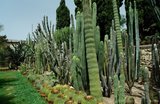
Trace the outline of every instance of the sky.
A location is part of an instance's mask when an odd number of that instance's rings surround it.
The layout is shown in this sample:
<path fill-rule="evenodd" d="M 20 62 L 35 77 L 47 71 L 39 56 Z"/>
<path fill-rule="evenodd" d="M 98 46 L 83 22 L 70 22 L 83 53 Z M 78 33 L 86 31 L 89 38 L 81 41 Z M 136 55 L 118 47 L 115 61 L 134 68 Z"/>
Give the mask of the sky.
<path fill-rule="evenodd" d="M 0 25 L 1 23 L 4 27 L 4 30 L 0 32 L 0 35 L 7 35 L 8 40 L 9 39 L 20 40 L 24 40 L 26 39 L 28 34 L 32 32 L 32 29 L 35 30 L 39 22 L 40 24 L 43 19 L 43 16 L 48 16 L 49 20 L 52 21 L 53 24 L 56 24 L 56 10 L 59 5 L 60 1 L 61 0 L 0 0 L 1 1 L 0 6 Z M 70 9 L 70 13 L 74 15 L 75 6 L 73 0 L 66 0 L 66 4 L 69 9 Z M 125 13 L 124 10 L 125 9 L 121 9 L 123 14 Z"/>

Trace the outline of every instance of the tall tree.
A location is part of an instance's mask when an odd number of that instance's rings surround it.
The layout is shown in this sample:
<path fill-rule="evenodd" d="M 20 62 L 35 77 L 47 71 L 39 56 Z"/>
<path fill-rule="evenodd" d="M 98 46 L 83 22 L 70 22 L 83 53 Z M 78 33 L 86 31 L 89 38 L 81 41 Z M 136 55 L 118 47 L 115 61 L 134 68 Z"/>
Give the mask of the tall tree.
<path fill-rule="evenodd" d="M 160 32 L 159 26 L 160 26 L 157 22 L 155 18 L 154 19 L 155 15 L 153 9 L 153 7 L 151 7 L 149 2 L 147 1 L 149 0 L 135 0 L 137 4 L 138 15 L 139 21 L 139 27 L 140 37 L 142 41 L 146 36 L 150 36 L 155 34 L 157 30 L 158 31 Z M 133 0 L 125 0 L 126 11 L 127 15 L 126 15 L 128 19 L 129 14 L 128 11 L 129 6 L 129 2 L 133 3 Z M 160 2 L 157 2 L 157 6 L 159 6 L 160 7 L 158 3 Z"/>
<path fill-rule="evenodd" d="M 109 34 L 110 28 L 112 23 L 113 17 L 112 1 L 113 0 L 92 0 L 92 4 L 94 2 L 96 2 L 97 6 L 97 26 L 98 24 L 100 28 L 101 40 L 104 40 L 104 35 Z M 81 1 L 83 0 L 74 0 L 74 2 L 76 6 L 75 13 L 78 11 L 82 12 L 83 11 L 82 8 L 82 3 Z M 118 0 L 118 6 L 120 7 L 122 4 L 123 0 Z"/>
<path fill-rule="evenodd" d="M 7 44 L 7 38 L 4 34 L 4 36 L 0 36 L 0 66 L 3 65 L 4 65 L 5 61 L 6 54 Z"/>
<path fill-rule="evenodd" d="M 5 49 L 7 42 L 7 38 L 5 34 L 4 36 L 0 36 L 0 53 L 3 49 L 4 51 L 4 47 Z"/>
<path fill-rule="evenodd" d="M 70 12 L 65 3 L 65 0 L 61 0 L 60 3 L 60 4 L 56 11 L 56 28 L 59 29 L 66 27 L 69 27 L 70 25 Z"/>

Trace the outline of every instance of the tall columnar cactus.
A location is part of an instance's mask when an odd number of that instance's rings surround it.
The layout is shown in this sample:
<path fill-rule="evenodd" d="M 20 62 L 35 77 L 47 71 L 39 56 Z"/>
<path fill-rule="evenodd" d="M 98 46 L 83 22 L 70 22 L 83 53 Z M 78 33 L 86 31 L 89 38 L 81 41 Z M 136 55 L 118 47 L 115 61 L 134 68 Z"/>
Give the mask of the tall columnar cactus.
<path fill-rule="evenodd" d="M 35 61 L 36 69 L 36 73 L 41 74 L 43 69 L 42 68 L 42 60 L 41 51 L 40 46 L 41 48 L 40 44 L 37 44 L 35 48 Z"/>
<path fill-rule="evenodd" d="M 133 11 L 131 2 L 130 1 L 129 10 L 129 32 L 130 38 L 129 36 L 130 45 L 134 46 L 132 45 L 134 44 L 133 41 L 133 28 L 134 24 L 133 26 L 134 17 L 133 19 L 134 15 L 133 13 L 135 13 Z"/>
<path fill-rule="evenodd" d="M 129 25 L 128 34 L 124 32 L 123 36 L 122 34 L 123 40 L 124 42 L 122 43 L 125 43 L 125 58 L 126 64 L 125 73 L 127 85 L 128 85 L 130 94 L 131 94 L 132 91 L 131 91 L 134 84 L 134 81 L 138 79 L 138 76 L 140 64 L 140 56 L 139 39 L 139 35 L 138 18 L 138 14 L 136 8 L 136 2 L 134 2 L 134 9 L 131 8 L 133 7 L 131 3 L 130 2 L 129 11 L 129 23 L 128 23 Z M 135 39 L 133 39 L 133 35 L 135 32 Z"/>
<path fill-rule="evenodd" d="M 86 91 L 87 81 L 87 74 L 85 60 L 85 54 L 84 39 L 84 35 L 83 37 L 84 33 L 82 32 L 83 28 L 83 24 L 82 15 L 80 12 L 77 12 L 76 19 L 76 32 L 73 37 L 74 45 L 74 55 L 72 59 L 72 64 L 73 64 L 71 72 L 72 74 L 73 80 L 72 78 L 73 82 L 73 86 L 78 90 L 82 90 L 85 89 Z M 74 57 L 78 57 L 76 59 L 80 60 L 78 61 L 76 61 Z"/>
<path fill-rule="evenodd" d="M 120 22 L 118 10 L 117 4 L 116 0 L 112 0 L 113 6 L 114 17 L 115 27 L 116 32 L 117 36 L 117 44 L 118 46 L 119 60 L 118 60 L 120 64 L 121 62 L 120 67 L 121 75 L 120 75 L 120 84 L 121 84 L 123 84 L 121 82 L 123 82 L 125 82 L 124 71 L 124 57 L 123 48 L 122 41 L 122 37 L 120 29 Z M 125 84 L 121 85 L 121 90 L 120 92 L 123 93 L 122 95 L 119 93 L 118 92 L 118 96 L 121 96 L 119 100 L 121 100 L 119 101 L 121 102 L 117 101 L 122 104 L 125 104 L 125 96 L 123 96 L 124 94 L 124 87 L 123 88 L 124 85 Z M 115 84 L 118 82 L 113 83 Z M 118 104 L 118 103 L 114 103 L 117 104 Z M 117 69 L 118 71 L 118 68 Z"/>
<path fill-rule="evenodd" d="M 145 81 L 144 86 L 144 94 L 145 104 L 150 104 L 149 90 L 149 75 L 148 68 L 146 67 L 144 67 L 143 70 L 142 74 L 143 72 L 144 83 Z"/>
<path fill-rule="evenodd" d="M 96 53 L 98 56 L 100 42 L 100 31 L 99 26 L 96 26 L 97 21 L 96 23 L 97 19 L 97 6 L 95 2 L 93 3 L 92 14 L 92 19 L 93 27 L 95 42 L 96 49 Z"/>
<path fill-rule="evenodd" d="M 86 51 L 87 63 L 88 67 L 89 79 L 90 90 L 90 94 L 94 96 L 100 100 L 102 100 L 102 96 L 101 87 L 99 75 L 98 65 L 97 63 L 96 54 L 95 41 L 93 31 L 93 27 L 91 11 L 91 5 L 90 7 L 91 1 L 89 0 L 83 0 L 83 7 L 84 25 L 85 41 Z"/>
<path fill-rule="evenodd" d="M 134 26 L 135 30 L 135 34 L 136 40 L 135 38 L 136 43 L 135 47 L 136 45 L 136 68 L 135 75 L 135 79 L 138 79 L 139 75 L 138 75 L 140 68 L 140 50 L 139 46 L 140 48 L 139 34 L 139 26 L 138 17 L 138 13 L 136 7 L 136 3 L 134 0 L 134 22 L 135 28 Z"/>
<path fill-rule="evenodd" d="M 123 61 L 123 50 L 122 39 L 120 27 L 120 22 L 118 9 L 116 0 L 112 0 L 113 6 L 114 17 L 115 27 L 116 32 L 117 36 L 118 52 L 119 51 L 120 56 L 122 59 Z M 122 67 L 123 68 L 123 64 Z M 123 70 L 124 69 L 122 69 L 122 70 Z"/>
<path fill-rule="evenodd" d="M 118 91 L 119 87 L 117 86 L 119 86 L 118 75 L 116 73 L 114 76 L 114 103 L 116 104 L 120 103 L 118 101 L 118 97 L 119 93 L 118 95 L 119 91 L 118 93 L 119 89 Z"/>
<path fill-rule="evenodd" d="M 82 78 L 84 89 L 88 94 L 89 92 L 89 85 L 88 72 L 87 67 L 86 52 L 85 41 L 84 26 L 83 14 L 82 12 L 80 18 L 81 16 L 81 45 L 79 49 L 80 54 L 81 52 L 80 60 L 81 58 L 82 68 Z"/>
<path fill-rule="evenodd" d="M 114 103 L 117 104 L 125 104 L 125 92 L 124 94 L 125 86 L 125 77 L 123 73 L 120 75 L 120 81 L 118 80 L 118 76 L 116 73 L 114 76 Z"/>
<path fill-rule="evenodd" d="M 156 87 L 160 88 L 160 83 L 159 85 L 160 81 L 160 64 L 159 66 L 160 62 L 159 53 L 157 48 L 157 44 L 152 44 L 152 71 L 151 76 L 152 80 L 152 84 L 156 86 L 154 87 Z"/>

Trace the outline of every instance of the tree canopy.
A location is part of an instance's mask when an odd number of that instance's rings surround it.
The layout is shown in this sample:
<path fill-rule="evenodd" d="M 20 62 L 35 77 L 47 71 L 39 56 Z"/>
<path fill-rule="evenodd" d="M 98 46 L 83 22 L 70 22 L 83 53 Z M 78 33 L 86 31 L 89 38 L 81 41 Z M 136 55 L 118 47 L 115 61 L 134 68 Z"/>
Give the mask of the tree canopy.
<path fill-rule="evenodd" d="M 60 29 L 65 27 L 69 27 L 70 25 L 70 12 L 65 3 L 65 0 L 61 0 L 60 3 L 60 4 L 56 11 L 56 29 Z"/>
<path fill-rule="evenodd" d="M 138 12 L 139 16 L 138 14 L 139 22 L 139 27 L 140 37 L 142 41 L 146 36 L 150 36 L 155 34 L 158 30 L 160 33 L 160 29 L 158 29 L 160 26 L 159 22 L 158 24 L 155 18 L 156 17 L 152 6 L 150 4 L 148 0 L 136 0 L 137 8 Z M 127 19 L 129 14 L 128 13 L 129 3 L 130 1 L 133 5 L 133 0 L 125 0 L 126 9 L 127 17 Z M 159 6 L 160 7 L 158 0 L 157 1 L 157 6 Z"/>
<path fill-rule="evenodd" d="M 4 47 L 6 47 L 7 40 L 7 36 L 5 34 L 4 36 L 0 36 L 0 50 L 3 50 Z"/>

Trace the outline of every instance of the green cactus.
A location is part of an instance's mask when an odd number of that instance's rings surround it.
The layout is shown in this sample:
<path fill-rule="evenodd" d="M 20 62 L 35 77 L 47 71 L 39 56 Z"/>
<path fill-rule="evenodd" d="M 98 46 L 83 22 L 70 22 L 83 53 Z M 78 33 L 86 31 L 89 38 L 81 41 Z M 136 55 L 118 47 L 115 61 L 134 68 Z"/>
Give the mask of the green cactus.
<path fill-rule="evenodd" d="M 142 75 L 143 73 L 143 78 L 145 83 L 144 84 L 144 94 L 145 100 L 145 104 L 150 104 L 149 90 L 149 75 L 148 68 L 146 66 L 143 70 Z"/>
<path fill-rule="evenodd" d="M 85 39 L 84 28 L 84 24 L 83 15 L 81 12 L 81 46 L 79 47 L 81 47 L 79 51 L 81 53 L 81 57 L 80 60 L 81 58 L 82 68 L 82 79 L 84 87 L 84 89 L 88 94 L 89 92 L 89 83 L 88 79 L 89 81 L 88 74 L 87 65 L 86 54 Z"/>
<path fill-rule="evenodd" d="M 140 47 L 139 33 L 139 27 L 138 23 L 139 25 L 138 18 L 138 13 L 136 7 L 136 3 L 134 0 L 134 18 L 135 30 L 135 34 L 136 40 L 135 38 L 136 43 L 135 47 L 136 45 L 136 67 L 135 71 L 136 69 L 135 74 L 135 79 L 138 79 L 139 75 L 140 65 L 140 50 L 139 45 Z"/>
<path fill-rule="evenodd" d="M 118 99 L 118 92 L 119 88 L 118 85 L 119 87 L 118 75 L 116 73 L 114 76 L 114 102 L 115 104 L 119 104 Z"/>
<path fill-rule="evenodd" d="M 87 62 L 88 68 L 90 89 L 90 94 L 94 96 L 99 100 L 102 100 L 101 86 L 100 82 L 99 73 L 97 61 L 96 56 L 95 40 L 94 38 L 92 22 L 91 8 L 90 3 L 91 5 L 91 1 L 85 0 L 83 0 L 83 8 L 84 12 L 83 17 L 84 15 L 84 26 L 85 40 L 86 52 Z"/>
<path fill-rule="evenodd" d="M 134 15 L 131 2 L 130 1 L 129 10 L 129 39 L 130 45 L 134 46 L 132 45 L 134 44 L 133 41 L 133 25 L 134 17 L 133 19 Z"/>
<path fill-rule="evenodd" d="M 137 80 L 139 75 L 137 74 L 139 74 L 140 62 L 140 56 L 139 39 L 139 35 L 138 18 L 138 14 L 136 8 L 136 3 L 134 0 L 134 9 L 132 9 L 132 5 L 130 2 L 129 11 L 129 23 L 128 23 L 129 25 L 128 34 L 124 32 L 122 36 L 123 38 L 125 49 L 125 59 L 126 63 L 125 74 L 126 80 L 129 90 L 130 96 L 132 93 L 132 88 L 134 84 L 135 80 Z M 133 37 L 133 33 L 135 33 L 135 38 L 134 40 Z M 135 45 L 133 44 L 135 43 Z M 135 39 L 135 42 L 134 41 Z"/>
<path fill-rule="evenodd" d="M 123 57 L 123 51 L 122 38 L 121 39 L 122 34 L 121 36 L 120 24 L 119 19 L 120 21 L 119 16 L 118 9 L 116 0 L 112 0 L 113 6 L 114 17 L 115 27 L 116 32 L 117 36 L 118 52 L 119 50 L 120 57 Z M 122 65 L 122 69 L 123 71 L 123 67 Z M 122 59 L 123 61 L 123 58 Z"/>
<path fill-rule="evenodd" d="M 119 63 L 121 63 L 120 68 L 121 73 L 120 74 L 120 79 L 121 91 L 120 89 L 121 95 L 119 92 L 118 95 L 115 96 L 120 96 L 120 98 L 118 98 L 118 102 L 117 103 L 117 100 L 115 104 L 120 104 L 118 103 L 122 104 L 125 104 L 124 88 L 124 84 L 123 82 L 125 82 L 124 71 L 124 55 L 122 41 L 122 37 L 120 27 L 119 16 L 117 4 L 116 0 L 112 0 L 113 6 L 114 20 L 115 24 L 115 28 L 117 36 L 116 38 L 117 38 L 118 51 L 119 57 L 118 55 L 119 59 Z M 118 67 L 117 70 L 118 72 Z M 116 76 L 118 77 L 117 74 Z M 123 83 L 123 85 L 121 84 Z"/>
<path fill-rule="evenodd" d="M 118 76 L 116 73 L 114 76 L 114 100 L 115 104 L 125 104 L 125 91 L 124 93 L 125 87 L 125 78 L 124 74 L 121 74 L 120 77 L 120 81 L 118 80 Z"/>
<path fill-rule="evenodd" d="M 159 55 L 158 53 L 157 44 L 152 44 L 152 73 L 151 71 L 152 84 L 156 86 L 154 87 L 156 87 L 160 88 L 160 84 L 159 86 L 160 80 L 160 64 L 159 66 L 160 62 Z"/>
<path fill-rule="evenodd" d="M 83 86 L 81 76 L 82 73 L 79 67 L 81 66 L 78 66 L 80 62 L 79 58 L 77 56 L 73 56 L 72 60 L 72 64 L 71 67 L 72 65 L 71 70 L 71 74 L 73 82 L 73 87 L 77 90 L 83 90 Z"/>

